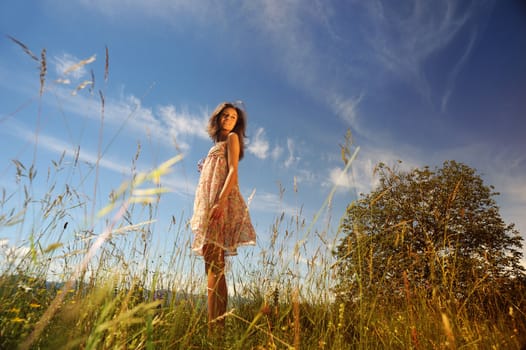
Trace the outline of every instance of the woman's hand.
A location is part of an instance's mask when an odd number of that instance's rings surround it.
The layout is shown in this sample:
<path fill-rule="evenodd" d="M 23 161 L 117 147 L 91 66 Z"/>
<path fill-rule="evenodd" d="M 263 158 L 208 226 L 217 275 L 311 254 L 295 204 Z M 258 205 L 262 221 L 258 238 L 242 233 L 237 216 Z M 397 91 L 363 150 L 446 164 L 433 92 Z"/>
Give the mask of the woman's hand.
<path fill-rule="evenodd" d="M 210 219 L 213 220 L 217 220 L 221 218 L 223 216 L 226 205 L 225 201 L 220 201 L 218 202 L 212 206 L 210 215 Z"/>

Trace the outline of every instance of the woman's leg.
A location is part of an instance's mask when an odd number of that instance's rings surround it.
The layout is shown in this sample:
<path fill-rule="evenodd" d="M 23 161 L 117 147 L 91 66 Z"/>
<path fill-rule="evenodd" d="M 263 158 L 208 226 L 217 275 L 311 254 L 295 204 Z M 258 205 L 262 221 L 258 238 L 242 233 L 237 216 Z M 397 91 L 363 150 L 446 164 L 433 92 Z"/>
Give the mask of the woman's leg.
<path fill-rule="evenodd" d="M 206 244 L 203 248 L 207 278 L 208 296 L 208 313 L 209 331 L 213 331 L 213 328 L 220 330 L 224 327 L 224 318 L 218 319 L 217 318 L 222 316 L 226 313 L 227 303 L 227 288 L 225 274 L 225 263 L 224 250 L 217 246 L 212 244 Z"/>

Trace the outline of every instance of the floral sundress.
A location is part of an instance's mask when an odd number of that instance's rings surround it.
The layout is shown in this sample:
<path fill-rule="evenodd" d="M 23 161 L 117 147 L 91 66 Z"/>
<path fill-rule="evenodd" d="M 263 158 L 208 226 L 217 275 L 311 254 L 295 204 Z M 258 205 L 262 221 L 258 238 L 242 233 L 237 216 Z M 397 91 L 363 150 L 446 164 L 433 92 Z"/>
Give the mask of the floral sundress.
<path fill-rule="evenodd" d="M 194 234 L 194 239 L 192 243 L 192 250 L 199 255 L 203 255 L 203 246 L 210 243 L 219 246 L 225 251 L 225 255 L 237 255 L 237 247 L 245 245 L 256 245 L 256 235 L 255 230 L 251 222 L 247 206 L 239 190 L 239 186 L 236 182 L 227 199 L 227 204 L 224 214 L 217 220 L 210 222 L 210 210 L 217 200 L 225 182 L 228 173 L 227 146 L 226 140 L 216 143 L 210 150 L 202 165 L 200 177 L 195 196 L 193 215 L 189 224 Z"/>

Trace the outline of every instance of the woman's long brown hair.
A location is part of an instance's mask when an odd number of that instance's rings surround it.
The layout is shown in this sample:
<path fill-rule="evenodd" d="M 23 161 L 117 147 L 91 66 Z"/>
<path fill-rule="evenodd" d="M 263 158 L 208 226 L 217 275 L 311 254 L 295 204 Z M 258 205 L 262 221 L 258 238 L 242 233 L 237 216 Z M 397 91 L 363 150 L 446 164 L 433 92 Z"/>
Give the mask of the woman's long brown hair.
<path fill-rule="evenodd" d="M 220 124 L 220 116 L 225 108 L 232 108 L 236 110 L 238 116 L 236 124 L 232 131 L 238 134 L 240 151 L 239 152 L 239 160 L 243 159 L 244 153 L 244 140 L 246 136 L 246 130 L 247 122 L 246 113 L 240 108 L 233 103 L 227 102 L 223 102 L 218 105 L 212 113 L 209 119 L 208 124 L 207 131 L 211 139 L 215 142 L 219 142 L 221 129 Z"/>

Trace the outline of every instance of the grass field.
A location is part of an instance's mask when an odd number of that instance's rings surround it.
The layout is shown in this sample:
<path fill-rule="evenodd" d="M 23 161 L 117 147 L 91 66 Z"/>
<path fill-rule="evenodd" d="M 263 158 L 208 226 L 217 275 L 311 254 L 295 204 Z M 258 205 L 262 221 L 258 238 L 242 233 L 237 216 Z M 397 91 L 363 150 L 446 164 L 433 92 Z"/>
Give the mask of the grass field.
<path fill-rule="evenodd" d="M 176 248 L 171 254 L 170 266 L 183 270 L 185 266 L 193 266 L 184 278 L 166 276 L 166 272 L 155 264 L 138 269 L 133 260 L 147 260 L 154 256 L 147 238 L 148 226 L 154 218 L 156 200 L 162 196 L 163 189 L 155 184 L 179 158 L 174 158 L 149 173 L 139 174 L 116 191 L 108 206 L 99 210 L 99 217 L 113 212 L 113 218 L 106 220 L 106 228 L 100 235 L 92 235 L 89 229 L 81 230 L 74 241 L 60 241 L 68 208 L 91 205 L 77 202 L 81 196 L 68 190 L 60 194 L 50 191 L 41 198 L 26 198 L 22 203 L 39 203 L 43 214 L 34 218 L 37 222 L 23 222 L 31 217 L 22 213 L 24 208 L 7 209 L 7 195 L 2 202 L 2 224 L 5 228 L 15 225 L 46 228 L 40 236 L 30 235 L 24 239 L 27 250 L 5 250 L 0 280 L 0 349 L 175 349 L 409 349 L 519 349 L 524 339 L 525 326 L 524 297 L 504 305 L 497 299 L 492 308 L 459 308 L 451 301 L 429 297 L 429 291 L 407 286 L 405 298 L 381 303 L 377 295 L 368 291 L 354 304 L 339 303 L 330 290 L 333 285 L 332 255 L 301 256 L 302 249 L 296 249 L 292 257 L 285 252 L 292 236 L 300 233 L 307 240 L 309 223 L 299 222 L 299 218 L 280 216 L 266 234 L 272 238 L 255 261 L 235 270 L 237 275 L 231 278 L 231 296 L 227 314 L 225 338 L 219 343 L 207 338 L 205 283 L 200 261 L 189 261 L 188 253 Z M 192 234 L 184 225 L 173 225 L 170 234 L 187 237 L 186 250 Z M 152 215 L 150 219 L 133 225 L 134 210 Z M 312 261 L 311 267 L 301 273 L 293 271 L 299 260 Z M 19 163 L 21 177 L 28 187 L 31 181 L 28 168 Z M 41 244 L 44 238 L 55 237 L 52 244 Z M 141 192 L 131 190 L 143 186 Z"/>

